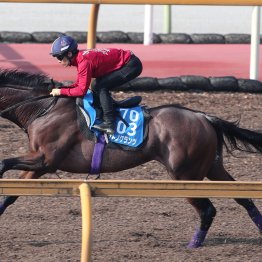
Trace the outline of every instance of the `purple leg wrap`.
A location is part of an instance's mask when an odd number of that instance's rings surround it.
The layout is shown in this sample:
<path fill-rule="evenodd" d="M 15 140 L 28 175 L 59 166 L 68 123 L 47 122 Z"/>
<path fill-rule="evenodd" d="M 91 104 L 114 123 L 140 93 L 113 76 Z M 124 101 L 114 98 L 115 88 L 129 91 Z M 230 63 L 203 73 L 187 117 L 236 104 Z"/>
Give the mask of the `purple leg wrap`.
<path fill-rule="evenodd" d="M 258 209 L 256 207 L 248 211 L 248 213 L 252 220 L 258 228 L 261 233 L 262 233 L 262 216 Z"/>
<path fill-rule="evenodd" d="M 6 208 L 4 205 L 5 204 L 0 204 L 0 214 L 1 216 L 4 212 Z"/>
<path fill-rule="evenodd" d="M 194 234 L 189 244 L 188 243 L 188 248 L 197 248 L 201 246 L 202 246 L 202 244 L 206 236 L 207 232 L 208 231 L 204 230 L 197 229 Z"/>
<path fill-rule="evenodd" d="M 99 135 L 97 139 L 97 143 L 95 145 L 93 154 L 92 158 L 90 174 L 99 174 L 100 172 L 100 171 L 102 160 L 105 144 L 105 139 L 104 135 Z"/>

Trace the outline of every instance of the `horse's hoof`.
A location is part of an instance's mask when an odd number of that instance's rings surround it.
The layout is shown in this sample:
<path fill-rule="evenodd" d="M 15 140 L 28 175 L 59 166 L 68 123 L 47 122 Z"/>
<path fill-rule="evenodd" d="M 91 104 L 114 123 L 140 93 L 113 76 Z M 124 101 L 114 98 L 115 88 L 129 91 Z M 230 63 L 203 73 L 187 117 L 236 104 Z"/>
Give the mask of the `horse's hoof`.
<path fill-rule="evenodd" d="M 197 248 L 202 247 L 202 242 L 198 241 L 192 241 L 188 244 L 187 248 L 192 249 L 193 249 Z"/>
<path fill-rule="evenodd" d="M 193 249 L 193 248 L 197 248 L 201 247 L 205 239 L 207 232 L 208 231 L 204 230 L 197 229 L 194 234 L 190 242 L 187 247 Z"/>
<path fill-rule="evenodd" d="M 259 215 L 253 218 L 252 219 L 255 224 L 257 227 L 261 235 L 262 231 L 262 216 L 260 213 Z"/>

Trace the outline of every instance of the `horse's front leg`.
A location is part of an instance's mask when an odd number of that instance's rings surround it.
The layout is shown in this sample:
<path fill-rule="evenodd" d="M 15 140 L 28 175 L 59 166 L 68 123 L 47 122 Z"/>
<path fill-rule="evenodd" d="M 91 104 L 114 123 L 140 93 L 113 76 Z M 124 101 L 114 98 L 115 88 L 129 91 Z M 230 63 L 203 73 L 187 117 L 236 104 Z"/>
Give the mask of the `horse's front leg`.
<path fill-rule="evenodd" d="M 1 203 L 0 204 L 0 217 L 3 214 L 7 207 L 14 203 L 17 200 L 18 196 L 8 196 L 6 197 L 5 197 L 3 202 Z"/>
<path fill-rule="evenodd" d="M 14 203 L 17 199 L 20 196 L 7 196 L 1 204 L 0 202 L 0 217 L 3 214 L 7 207 Z M 44 174 L 41 172 L 36 172 L 32 171 L 28 172 L 29 171 L 25 171 L 21 173 L 19 178 L 22 179 L 36 179 L 40 177 L 40 176 Z"/>
<path fill-rule="evenodd" d="M 31 153 L 27 155 L 20 157 L 5 159 L 1 161 L 0 162 L 0 177 L 2 177 L 5 172 L 9 170 L 14 170 L 33 171 L 39 171 L 43 172 L 47 167 L 44 161 L 44 154 L 40 153 L 41 152 L 37 152 L 35 153 Z"/>
<path fill-rule="evenodd" d="M 6 171 L 11 170 L 22 170 L 26 172 L 21 173 L 20 178 L 25 179 L 31 179 L 40 177 L 42 174 L 46 173 L 46 166 L 44 162 L 44 155 L 40 153 L 32 153 L 25 156 L 14 158 L 5 159 L 1 161 L 0 162 L 0 177 L 2 178 L 3 175 Z M 7 207 L 12 204 L 17 200 L 18 196 L 7 196 L 1 204 L 0 202 L 0 215 L 2 215 Z"/>

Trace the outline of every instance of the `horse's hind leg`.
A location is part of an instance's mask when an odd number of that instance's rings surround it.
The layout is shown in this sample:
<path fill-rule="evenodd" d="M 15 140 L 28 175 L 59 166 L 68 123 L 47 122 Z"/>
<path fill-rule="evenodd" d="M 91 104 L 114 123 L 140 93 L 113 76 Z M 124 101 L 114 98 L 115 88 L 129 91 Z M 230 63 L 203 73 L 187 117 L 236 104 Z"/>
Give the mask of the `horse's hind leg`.
<path fill-rule="evenodd" d="M 0 202 L 0 217 L 3 214 L 7 207 L 14 203 L 18 198 L 20 196 L 7 196 L 1 204 Z M 43 173 L 35 172 L 31 172 L 25 171 L 21 173 L 20 178 L 23 179 L 35 179 L 40 177 Z"/>
<path fill-rule="evenodd" d="M 260 212 L 251 199 L 234 199 L 237 203 L 245 208 L 248 214 L 252 220 L 259 230 L 259 231 L 262 235 L 262 216 Z M 212 169 L 208 176 L 208 178 L 214 181 L 235 181 L 235 180 L 224 168 L 222 164 Z"/>
<path fill-rule="evenodd" d="M 262 216 L 260 212 L 255 205 L 251 199 L 234 199 L 237 203 L 244 207 L 248 213 L 248 214 L 252 220 L 259 230 L 260 234 L 262 234 Z"/>
<path fill-rule="evenodd" d="M 200 217 L 201 222 L 199 228 L 197 228 L 191 240 L 188 245 L 189 248 L 197 248 L 201 246 L 204 241 L 208 231 L 211 225 L 216 214 L 216 210 L 215 208 L 209 199 L 205 198 L 201 199 L 193 198 L 188 198 L 188 202 L 195 208 Z"/>

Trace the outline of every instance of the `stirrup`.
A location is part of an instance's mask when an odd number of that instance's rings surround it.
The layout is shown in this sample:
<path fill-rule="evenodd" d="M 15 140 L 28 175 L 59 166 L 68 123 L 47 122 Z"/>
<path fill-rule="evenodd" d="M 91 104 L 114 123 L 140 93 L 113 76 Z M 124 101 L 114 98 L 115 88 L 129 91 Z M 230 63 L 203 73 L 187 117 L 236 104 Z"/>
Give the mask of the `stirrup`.
<path fill-rule="evenodd" d="M 115 132 L 114 128 L 112 124 L 108 124 L 108 125 L 104 122 L 98 125 L 93 125 L 93 129 L 94 128 L 98 130 L 106 133 L 110 135 L 113 135 Z"/>

